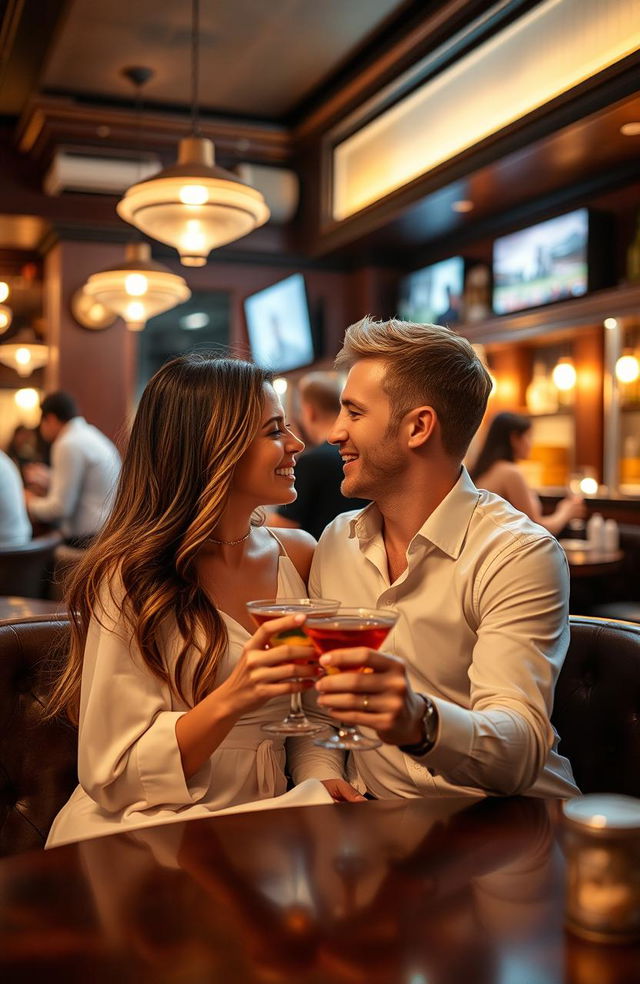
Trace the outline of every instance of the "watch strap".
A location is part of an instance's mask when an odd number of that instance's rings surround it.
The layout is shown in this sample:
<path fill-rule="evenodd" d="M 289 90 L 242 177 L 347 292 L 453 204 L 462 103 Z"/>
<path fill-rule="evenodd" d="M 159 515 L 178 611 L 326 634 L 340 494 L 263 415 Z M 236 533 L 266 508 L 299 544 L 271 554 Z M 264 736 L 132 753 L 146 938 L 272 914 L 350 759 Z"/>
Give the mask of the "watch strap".
<path fill-rule="evenodd" d="M 424 703 L 424 711 L 421 720 L 423 735 L 423 741 L 412 745 L 403 745 L 399 746 L 400 750 L 405 753 L 415 757 L 420 757 L 425 755 L 434 748 L 436 738 L 438 719 L 437 710 L 432 700 L 424 694 L 418 694 Z"/>

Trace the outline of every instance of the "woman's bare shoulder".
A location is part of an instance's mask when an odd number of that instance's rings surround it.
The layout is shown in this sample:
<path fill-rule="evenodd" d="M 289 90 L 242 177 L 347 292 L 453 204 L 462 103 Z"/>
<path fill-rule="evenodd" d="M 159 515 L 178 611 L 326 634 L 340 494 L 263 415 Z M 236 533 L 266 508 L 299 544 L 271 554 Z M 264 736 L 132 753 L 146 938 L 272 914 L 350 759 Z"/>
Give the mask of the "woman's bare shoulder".
<path fill-rule="evenodd" d="M 282 544 L 292 562 L 303 580 L 307 583 L 314 552 L 317 542 L 309 533 L 301 529 L 285 528 L 278 528 L 272 532 Z"/>

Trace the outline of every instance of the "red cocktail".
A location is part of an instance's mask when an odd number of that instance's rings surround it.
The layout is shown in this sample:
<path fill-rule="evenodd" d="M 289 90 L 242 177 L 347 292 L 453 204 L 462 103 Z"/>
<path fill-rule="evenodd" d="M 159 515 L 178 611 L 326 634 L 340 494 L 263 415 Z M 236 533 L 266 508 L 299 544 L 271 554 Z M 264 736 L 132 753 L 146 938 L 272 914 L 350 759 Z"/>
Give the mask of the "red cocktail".
<path fill-rule="evenodd" d="M 292 598 L 278 598 L 251 601 L 245 606 L 255 623 L 260 626 L 269 621 L 289 615 L 300 614 L 331 614 L 339 608 L 339 601 L 326 599 Z M 324 729 L 322 725 L 312 723 L 306 716 L 302 707 L 301 692 L 291 693 L 290 711 L 282 721 L 264 724 L 261 729 L 271 733 L 288 735 L 315 734 Z M 299 658 L 291 660 L 294 664 L 302 666 L 317 661 L 316 652 L 303 624 L 280 632 L 271 636 L 270 647 L 285 645 L 305 646 L 309 648 L 309 659 Z M 293 680 L 300 679 L 294 676 Z"/>
<path fill-rule="evenodd" d="M 333 614 L 326 613 L 309 615 L 303 627 L 320 654 L 339 649 L 363 647 L 374 649 L 378 649 L 394 626 L 398 616 L 396 612 L 386 609 L 341 608 Z M 330 748 L 366 750 L 381 746 L 380 740 L 368 737 L 362 734 L 357 727 L 345 725 L 341 723 L 336 733 L 325 739 L 320 738 L 315 740 L 315 744 Z M 351 667 L 349 671 L 330 666 L 326 668 L 328 673 L 335 674 L 342 672 L 368 672 L 368 667 Z"/>

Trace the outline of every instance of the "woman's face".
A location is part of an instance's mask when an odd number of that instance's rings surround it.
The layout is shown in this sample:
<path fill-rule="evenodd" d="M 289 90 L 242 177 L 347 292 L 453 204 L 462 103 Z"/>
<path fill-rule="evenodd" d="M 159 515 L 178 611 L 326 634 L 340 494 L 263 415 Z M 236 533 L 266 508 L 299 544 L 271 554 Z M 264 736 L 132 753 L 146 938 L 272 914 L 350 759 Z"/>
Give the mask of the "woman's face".
<path fill-rule="evenodd" d="M 295 455 L 304 450 L 304 443 L 291 432 L 284 421 L 284 411 L 277 395 L 270 383 L 264 383 L 264 398 L 261 422 L 256 436 L 237 464 L 231 488 L 232 496 L 244 495 L 256 505 L 274 505 L 295 501 L 294 472 Z"/>
<path fill-rule="evenodd" d="M 511 434 L 511 445 L 513 450 L 514 456 L 517 460 L 524 460 L 528 458 L 530 454 L 532 446 L 532 437 L 531 428 L 519 434 L 515 433 Z"/>

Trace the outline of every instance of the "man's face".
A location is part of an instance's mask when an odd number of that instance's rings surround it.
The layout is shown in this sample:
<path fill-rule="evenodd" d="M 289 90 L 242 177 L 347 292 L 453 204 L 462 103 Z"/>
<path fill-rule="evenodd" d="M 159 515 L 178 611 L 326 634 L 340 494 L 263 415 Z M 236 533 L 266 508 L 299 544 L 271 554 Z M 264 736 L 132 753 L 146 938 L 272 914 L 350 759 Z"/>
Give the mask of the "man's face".
<path fill-rule="evenodd" d="M 407 450 L 402 445 L 400 434 L 390 432 L 391 408 L 388 397 L 382 386 L 386 371 L 386 362 L 381 359 L 364 359 L 355 363 L 348 375 L 341 399 L 342 409 L 328 436 L 330 442 L 339 446 L 343 462 L 344 477 L 341 487 L 342 495 L 378 500 L 393 491 L 401 489 L 408 462 Z"/>
<path fill-rule="evenodd" d="M 39 427 L 41 435 L 47 443 L 51 443 L 57 435 L 59 428 L 59 423 L 53 414 L 43 414 L 40 423 Z"/>

